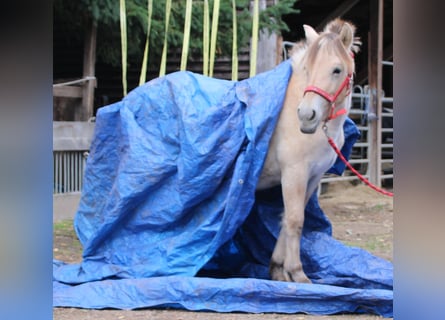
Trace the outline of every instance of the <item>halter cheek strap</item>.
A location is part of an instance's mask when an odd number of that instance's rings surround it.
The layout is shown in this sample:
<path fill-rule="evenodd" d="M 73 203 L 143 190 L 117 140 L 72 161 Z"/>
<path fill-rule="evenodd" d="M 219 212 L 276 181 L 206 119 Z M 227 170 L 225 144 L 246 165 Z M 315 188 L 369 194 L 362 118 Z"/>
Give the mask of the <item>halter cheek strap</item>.
<path fill-rule="evenodd" d="M 312 92 L 317 94 L 321 96 L 329 102 L 331 103 L 331 110 L 327 120 L 331 120 L 336 118 L 347 113 L 347 109 L 343 108 L 335 112 L 335 106 L 336 108 L 335 102 L 338 97 L 342 91 L 346 88 L 347 90 L 347 94 L 349 94 L 352 80 L 352 74 L 348 74 L 347 76 L 340 86 L 336 92 L 332 95 L 321 89 L 315 86 L 308 86 L 304 91 L 304 95 L 308 92 Z"/>

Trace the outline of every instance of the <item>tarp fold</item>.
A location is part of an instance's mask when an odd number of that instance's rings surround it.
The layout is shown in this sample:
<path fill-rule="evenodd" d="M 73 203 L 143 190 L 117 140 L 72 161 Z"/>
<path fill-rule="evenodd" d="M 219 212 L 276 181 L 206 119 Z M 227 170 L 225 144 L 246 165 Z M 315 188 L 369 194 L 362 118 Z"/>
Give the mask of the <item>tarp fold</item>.
<path fill-rule="evenodd" d="M 99 109 L 96 118 L 96 127 L 84 176 L 84 183 L 79 207 L 74 220 L 75 229 L 83 248 L 82 263 L 68 264 L 54 260 L 53 277 L 53 306 L 132 309 L 154 307 L 167 307 L 224 312 L 236 311 L 329 314 L 344 312 L 371 313 L 392 317 L 392 264 L 361 249 L 349 247 L 332 238 L 331 224 L 319 206 L 315 193 L 307 206 L 301 253 L 303 267 L 314 284 L 302 284 L 271 281 L 268 272 L 269 261 L 279 230 L 283 204 L 279 187 L 259 192 L 254 191 L 265 159 L 269 142 L 280 112 L 291 71 L 290 61 L 285 61 L 272 70 L 239 82 L 214 79 L 189 72 L 178 72 L 153 80 L 129 93 L 122 101 Z M 344 127 L 346 142 L 342 150 L 347 157 L 359 133 L 353 122 L 348 118 Z M 341 162 L 337 162 L 330 171 L 339 174 L 345 169 Z"/>

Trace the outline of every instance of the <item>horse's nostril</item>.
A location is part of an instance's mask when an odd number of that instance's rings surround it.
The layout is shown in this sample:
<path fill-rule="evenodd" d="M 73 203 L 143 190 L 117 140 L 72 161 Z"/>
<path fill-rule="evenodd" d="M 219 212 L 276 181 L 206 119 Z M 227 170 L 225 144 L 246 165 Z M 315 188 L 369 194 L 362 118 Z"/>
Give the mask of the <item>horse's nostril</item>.
<path fill-rule="evenodd" d="M 311 121 L 315 118 L 316 114 L 316 113 L 313 109 L 312 111 L 312 115 L 309 120 Z"/>

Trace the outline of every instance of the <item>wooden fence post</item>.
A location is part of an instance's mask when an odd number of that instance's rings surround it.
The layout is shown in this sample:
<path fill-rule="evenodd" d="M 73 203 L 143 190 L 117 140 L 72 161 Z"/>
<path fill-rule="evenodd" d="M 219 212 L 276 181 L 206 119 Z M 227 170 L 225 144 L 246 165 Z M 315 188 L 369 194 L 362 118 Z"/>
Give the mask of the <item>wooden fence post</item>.
<path fill-rule="evenodd" d="M 83 78 L 88 77 L 95 77 L 96 46 L 97 26 L 91 19 L 87 28 L 85 36 L 84 50 L 83 67 Z M 84 83 L 82 91 L 82 108 L 76 112 L 75 119 L 77 121 L 86 121 L 92 117 L 94 113 L 94 91 L 97 83 L 95 78 L 94 80 L 90 80 Z"/>
<path fill-rule="evenodd" d="M 370 30 L 368 38 L 368 67 L 369 91 L 370 97 L 368 121 L 370 122 L 370 127 L 368 139 L 370 144 L 369 149 L 369 165 L 368 172 L 370 181 L 377 186 L 381 186 L 381 121 L 382 103 L 381 99 L 382 95 L 382 60 L 383 26 L 383 0 L 370 0 Z"/>
<path fill-rule="evenodd" d="M 281 62 L 281 44 L 282 38 L 275 33 L 268 34 L 270 33 L 265 30 L 259 30 L 258 46 L 257 53 L 256 70 L 256 74 L 271 70 L 278 64 Z M 279 0 L 268 1 L 264 0 L 259 0 L 259 10 L 260 12 L 266 9 L 268 4 L 271 5 L 275 5 Z"/>

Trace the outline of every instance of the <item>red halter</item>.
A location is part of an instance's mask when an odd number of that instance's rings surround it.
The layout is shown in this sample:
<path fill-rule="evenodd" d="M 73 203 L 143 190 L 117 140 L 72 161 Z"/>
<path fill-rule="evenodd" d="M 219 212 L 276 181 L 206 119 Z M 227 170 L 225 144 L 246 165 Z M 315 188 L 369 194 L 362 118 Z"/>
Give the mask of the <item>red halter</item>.
<path fill-rule="evenodd" d="M 346 87 L 348 95 L 349 93 L 352 81 L 352 74 L 348 74 L 347 76 L 340 86 L 336 92 L 332 95 L 321 89 L 315 86 L 308 86 L 304 91 L 304 95 L 308 92 L 313 92 L 321 96 L 329 102 L 331 103 L 331 110 L 329 115 L 326 121 L 334 119 L 339 116 L 346 114 L 347 110 L 344 108 L 334 112 L 336 106 L 335 103 L 336 100 L 345 87 Z"/>

